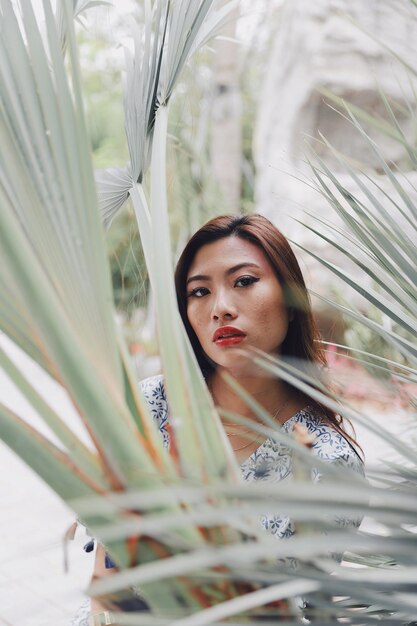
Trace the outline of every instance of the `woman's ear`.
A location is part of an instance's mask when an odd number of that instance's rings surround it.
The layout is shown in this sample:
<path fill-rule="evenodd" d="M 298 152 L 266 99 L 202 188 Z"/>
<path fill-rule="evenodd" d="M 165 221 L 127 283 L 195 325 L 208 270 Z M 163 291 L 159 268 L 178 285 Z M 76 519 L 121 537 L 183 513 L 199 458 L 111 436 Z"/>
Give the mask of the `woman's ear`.
<path fill-rule="evenodd" d="M 289 322 L 293 321 L 295 316 L 294 311 L 294 310 L 291 306 L 288 310 L 288 318 Z"/>

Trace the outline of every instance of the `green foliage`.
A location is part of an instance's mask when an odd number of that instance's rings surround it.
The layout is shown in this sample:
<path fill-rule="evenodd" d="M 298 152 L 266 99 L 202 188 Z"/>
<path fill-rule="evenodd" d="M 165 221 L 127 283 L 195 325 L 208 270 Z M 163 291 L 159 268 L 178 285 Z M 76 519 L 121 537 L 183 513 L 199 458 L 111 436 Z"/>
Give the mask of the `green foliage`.
<path fill-rule="evenodd" d="M 172 102 L 170 118 L 168 153 L 168 202 L 170 209 L 170 221 L 173 244 L 173 257 L 189 235 L 212 216 L 221 212 L 216 186 L 211 176 L 208 149 L 208 135 L 200 137 L 202 127 L 209 122 L 207 104 L 210 96 L 207 90 L 208 77 L 211 71 L 212 52 L 203 51 L 199 53 L 186 70 Z M 125 134 L 121 84 L 122 66 L 115 41 L 104 30 L 91 33 L 82 28 L 77 34 L 83 66 L 83 90 L 88 130 L 93 152 L 93 159 L 96 170 L 123 166 L 129 157 Z M 116 308 L 130 317 L 137 307 L 145 307 L 147 303 L 146 270 L 143 266 L 143 253 L 131 210 L 125 208 L 106 235 Z M 116 22 L 116 31 L 123 34 L 123 27 Z M 101 68 L 105 63 L 105 71 Z"/>
<path fill-rule="evenodd" d="M 216 184 L 211 174 L 209 149 L 211 117 L 210 109 L 213 50 L 203 50 L 196 54 L 182 75 L 171 105 L 169 128 L 168 161 L 168 199 L 174 258 L 186 238 L 208 219 L 224 211 Z M 78 37 L 83 67 L 83 88 L 89 134 L 92 143 L 94 165 L 97 170 L 123 166 L 128 159 L 128 151 L 124 132 L 124 121 L 122 107 L 121 79 L 122 65 L 113 33 L 101 29 L 90 32 L 84 28 L 79 30 Z M 141 259 L 140 241 L 131 233 L 130 218 L 127 214 L 117 225 L 117 244 L 110 242 L 109 255 L 116 307 L 129 316 L 133 313 L 134 307 L 147 305 L 140 285 L 134 290 L 134 283 L 138 275 L 142 275 L 141 262 L 136 263 L 135 259 Z M 255 122 L 257 85 L 261 82 L 265 60 L 265 44 L 256 43 L 247 50 L 246 70 L 242 77 L 243 116 L 242 121 L 243 147 L 243 169 L 241 207 L 245 213 L 254 209 L 253 190 L 255 172 L 252 151 L 252 130 Z M 115 20 L 115 31 L 124 34 L 124 27 Z M 123 224 L 128 229 L 123 237 L 122 231 Z"/>
<path fill-rule="evenodd" d="M 111 270 L 114 298 L 116 307 L 131 317 L 138 308 L 145 308 L 147 303 L 148 287 L 148 276 L 135 218 L 131 207 L 127 207 L 115 219 L 111 229 L 106 233 L 106 240 Z"/>
<path fill-rule="evenodd" d="M 0 435 L 103 539 L 122 571 L 93 584 L 93 595 L 128 593 L 138 584 L 150 607 L 149 615 L 117 615 L 118 623 L 151 623 L 193 626 L 216 623 L 235 617 L 251 624 L 268 612 L 267 602 L 285 600 L 268 609 L 272 621 L 299 625 L 301 617 L 292 597 L 312 593 L 316 607 L 311 613 L 318 623 L 402 623 L 416 619 L 415 587 L 416 565 L 416 452 L 412 441 L 403 442 L 375 425 L 374 432 L 392 445 L 402 460 L 398 466 L 386 464 L 386 473 L 371 486 L 360 481 L 344 469 L 313 458 L 308 450 L 276 428 L 253 399 L 246 398 L 262 421 L 256 429 L 290 447 L 305 476 L 313 466 L 327 472 L 326 480 L 316 485 L 305 479 L 289 483 L 242 485 L 235 459 L 179 319 L 172 277 L 172 261 L 166 187 L 166 151 L 169 103 L 183 67 L 193 51 L 206 40 L 226 12 L 209 13 L 210 1 L 156 2 L 156 11 L 144 13 L 144 31 L 137 32 L 135 52 L 129 57 L 124 105 L 130 166 L 105 172 L 97 183 L 103 216 L 109 223 L 130 195 L 156 303 L 160 346 L 176 444 L 172 456 L 163 448 L 161 438 L 142 398 L 115 319 L 103 231 L 99 213 L 81 91 L 78 55 L 72 22 L 74 4 L 62 1 L 63 30 L 56 23 L 50 3 L 45 0 L 46 39 L 42 39 L 30 2 L 21 2 L 23 21 L 16 20 L 16 7 L 8 0 L 0 2 L 0 251 L 3 272 L 0 279 L 0 321 L 2 330 L 65 387 L 87 429 L 92 444 L 88 448 L 66 427 L 62 417 L 52 411 L 0 348 L 1 364 L 56 436 L 58 446 L 0 404 Z M 343 250 L 385 291 L 364 290 L 359 279 L 332 265 L 331 269 L 379 308 L 385 317 L 410 334 L 416 331 L 416 258 L 407 231 L 391 215 L 399 202 L 388 196 L 390 211 L 375 198 L 371 181 L 364 188 L 369 207 L 349 192 L 322 162 L 312 166 L 318 184 L 351 231 Z M 258 354 L 255 362 L 338 411 L 338 398 L 328 396 L 309 372 Z M 268 511 L 274 501 L 305 529 L 284 543 L 264 532 L 259 523 L 259 511 Z M 411 367 L 403 373 L 416 375 L 417 348 L 397 330 L 346 310 L 400 351 Z M 385 530 L 356 533 L 328 522 L 328 516 L 347 513 L 368 514 Z M 416 206 L 382 158 L 381 166 L 401 200 L 400 213 L 415 231 Z M 372 563 L 374 570 L 350 569 L 337 565 L 325 555 L 347 549 Z M 299 570 L 277 566 L 277 558 L 296 557 Z M 361 415 L 343 406 L 345 415 L 366 421 Z M 116 249 L 120 238 L 116 234 L 109 244 Z M 344 162 L 347 170 L 356 181 L 357 173 Z M 353 115 L 355 130 L 363 132 Z M 329 238 L 320 228 L 316 234 Z"/>
<path fill-rule="evenodd" d="M 110 34 L 104 31 L 91 33 L 84 28 L 78 30 L 77 38 L 83 65 L 83 92 L 87 126 L 93 154 L 93 161 L 96 171 L 112 166 L 121 166 L 125 164 L 129 155 L 125 137 L 121 82 L 122 78 L 122 63 L 116 48 L 116 43 L 110 39 Z M 139 308 L 145 307 L 147 302 L 147 273 L 144 265 L 143 254 L 132 211 L 127 208 L 117 219 L 112 229 L 106 233 L 106 239 L 113 289 L 115 307 L 129 317 Z M 119 33 L 123 33 L 121 26 L 116 20 L 115 28 Z"/>
<path fill-rule="evenodd" d="M 168 164 L 168 194 L 173 238 L 173 242 L 178 242 L 176 247 L 181 247 L 186 239 L 206 221 L 222 211 L 217 187 L 210 171 L 209 141 L 210 133 L 210 92 L 212 52 L 202 51 L 192 59 L 178 87 L 178 92 L 173 98 L 170 110 Z"/>

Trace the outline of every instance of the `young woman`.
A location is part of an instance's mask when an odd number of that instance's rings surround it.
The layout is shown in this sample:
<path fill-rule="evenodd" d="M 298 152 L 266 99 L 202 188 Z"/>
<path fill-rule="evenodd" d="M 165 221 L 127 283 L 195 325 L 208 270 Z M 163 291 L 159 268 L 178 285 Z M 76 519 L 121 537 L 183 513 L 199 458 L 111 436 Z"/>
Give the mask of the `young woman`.
<path fill-rule="evenodd" d="M 311 435 L 311 450 L 314 455 L 330 463 L 342 464 L 359 474 L 363 474 L 363 463 L 356 450 L 353 438 L 345 430 L 342 418 L 281 380 L 271 377 L 260 367 L 254 364 L 251 349 L 258 349 L 271 356 L 293 358 L 321 369 L 325 362 L 301 270 L 287 240 L 273 224 L 260 215 L 222 216 L 210 221 L 196 232 L 185 247 L 176 268 L 176 287 L 180 313 L 207 384 L 216 405 L 257 422 L 258 418 L 224 380 L 222 373 L 227 372 L 266 409 L 285 433 L 291 434 L 299 424 Z M 245 481 L 264 480 L 278 481 L 288 479 L 292 473 L 291 449 L 270 438 L 263 440 L 243 426 L 224 424 Z M 162 375 L 142 381 L 141 387 L 166 445 L 169 446 L 169 411 Z M 294 533 L 293 521 L 287 516 L 277 514 L 263 517 L 264 528 L 278 537 L 288 537 Z M 104 566 L 104 551 L 99 547 L 95 574 L 100 576 L 111 573 Z M 340 523 L 358 526 L 360 519 L 344 519 Z M 321 476 L 320 471 L 312 470 L 312 477 L 316 482 Z"/>

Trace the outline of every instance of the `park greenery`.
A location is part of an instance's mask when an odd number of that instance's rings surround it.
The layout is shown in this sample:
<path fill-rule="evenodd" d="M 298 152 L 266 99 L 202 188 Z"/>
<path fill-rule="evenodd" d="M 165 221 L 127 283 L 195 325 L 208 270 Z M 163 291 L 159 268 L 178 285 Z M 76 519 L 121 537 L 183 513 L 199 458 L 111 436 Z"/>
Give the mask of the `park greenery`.
<path fill-rule="evenodd" d="M 113 607 L 139 590 L 151 609 L 147 614 L 117 612 L 117 623 L 198 625 L 230 623 L 303 623 L 298 597 L 309 597 L 314 607 L 306 617 L 321 624 L 410 624 L 416 621 L 416 444 L 411 432 L 407 442 L 392 436 L 380 426 L 367 425 L 395 449 L 398 461 L 386 463 L 384 471 L 366 484 L 336 467 L 328 470 L 326 482 L 312 485 L 308 469 L 318 463 L 298 441 L 288 439 L 249 397 L 263 422 L 258 431 L 292 447 L 299 478 L 292 484 L 241 485 L 237 464 L 177 313 L 172 267 L 176 246 L 197 225 L 219 210 L 214 189 L 210 187 L 206 154 L 195 154 L 187 121 L 204 90 L 204 81 L 186 85 L 190 62 L 210 66 L 210 54 L 204 48 L 228 18 L 235 2 L 214 6 L 212 0 L 150 0 L 140 5 L 132 23 L 132 45 L 126 52 L 122 118 L 119 102 L 119 68 L 84 74 L 79 49 L 91 51 L 91 40 L 74 26 L 96 2 L 76 0 L 43 0 L 41 20 L 29 1 L 0 0 L 0 251 L 3 270 L 0 279 L 0 329 L 67 391 L 90 437 L 86 446 L 34 388 L 1 346 L 0 365 L 46 423 L 54 438 L 43 435 L 7 406 L 0 404 L 0 437 L 61 496 L 104 544 L 120 567 L 120 573 L 92 584 L 90 594 L 105 597 Z M 328 303 L 392 348 L 388 356 L 366 352 L 367 366 L 408 383 L 417 382 L 416 204 L 397 172 L 386 162 L 361 125 L 365 114 L 340 101 L 337 105 L 377 158 L 393 189 L 381 204 L 373 179 L 360 184 L 366 200 L 354 197 L 316 154 L 311 157 L 312 181 L 345 223 L 338 236 L 319 218 L 315 233 L 356 263 L 356 275 L 319 260 L 361 294 L 378 313 L 370 317 L 338 302 Z M 147 304 L 148 277 L 154 296 L 159 351 L 172 413 L 181 417 L 174 429 L 177 457 L 173 459 L 165 449 L 138 389 L 135 372 L 116 315 L 115 302 L 126 309 Z M 316 385 L 302 364 L 276 361 L 256 353 L 257 363 L 356 421 L 367 422 L 360 413 Z M 276 542 L 258 524 L 259 511 L 271 508 L 274 501 L 296 520 L 297 532 L 290 540 Z M 329 524 L 329 513 L 365 515 L 377 524 L 359 532 Z M 417 163 L 417 147 L 402 132 L 388 101 L 391 122 L 388 129 L 404 147 L 411 162 Z M 357 183 L 358 169 L 337 152 L 344 169 Z M 328 553 L 342 553 L 356 568 L 336 564 Z M 367 273 L 375 287 L 363 289 L 360 273 Z M 126 139 L 122 141 L 112 125 L 125 127 Z M 187 94 L 189 113 L 176 90 Z M 298 560 L 296 571 L 288 565 L 288 557 Z"/>

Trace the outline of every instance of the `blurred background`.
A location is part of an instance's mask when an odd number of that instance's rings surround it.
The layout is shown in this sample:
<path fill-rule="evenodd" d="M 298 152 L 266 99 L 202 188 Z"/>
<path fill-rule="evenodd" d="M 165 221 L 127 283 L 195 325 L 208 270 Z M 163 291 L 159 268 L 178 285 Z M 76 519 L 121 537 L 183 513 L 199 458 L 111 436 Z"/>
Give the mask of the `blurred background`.
<path fill-rule="evenodd" d="M 333 223 L 335 233 L 341 226 L 338 216 L 314 186 L 307 156 L 313 150 L 355 196 L 364 199 L 361 181 L 375 181 L 382 204 L 390 184 L 378 160 L 351 125 L 348 115 L 330 94 L 344 98 L 361 112 L 364 131 L 377 143 L 387 162 L 402 172 L 402 182 L 411 198 L 416 197 L 414 166 L 405 147 L 387 134 L 385 124 L 391 120 L 387 100 L 410 143 L 415 144 L 417 127 L 413 84 L 402 60 L 412 64 L 416 54 L 415 20 L 411 2 L 367 0 L 241 0 L 222 34 L 197 54 L 187 67 L 171 103 L 169 137 L 169 202 L 174 262 L 190 234 L 211 217 L 224 213 L 259 211 L 270 219 L 292 240 L 310 288 L 342 305 L 347 303 L 377 322 L 396 326 L 301 249 L 300 245 L 349 270 L 349 263 L 305 226 L 313 226 L 311 214 Z M 79 532 L 70 547 L 70 574 L 63 574 L 63 534 L 72 521 L 72 514 L 6 447 L 0 446 L 0 482 L 5 498 L 0 524 L 0 539 L 3 556 L 0 565 L 0 626 L 64 626 L 82 598 L 93 560 L 80 550 L 86 538 Z M 143 5 L 141 1 L 119 0 L 112 6 L 90 8 L 79 20 L 78 34 L 88 125 L 96 170 L 125 165 L 129 157 L 125 138 L 122 99 L 124 48 L 131 46 L 130 27 L 132 20 L 141 20 Z M 128 203 L 115 219 L 106 236 L 118 318 L 136 366 L 138 379 L 160 372 L 153 302 L 133 212 Z M 400 437 L 409 430 L 413 408 L 411 384 L 390 378 L 387 372 L 347 358 L 343 351 L 329 345 L 329 362 L 340 393 Z M 325 340 L 401 362 L 402 357 L 370 329 L 314 299 L 315 310 Z M 64 393 L 12 345 L 0 338 L 9 353 L 23 365 L 34 384 L 72 420 L 76 419 Z M 358 425 L 359 439 L 370 463 L 389 457 L 390 451 Z M 27 408 L 8 379 L 0 376 L 0 395 L 27 417 Z M 338 167 L 338 150 L 361 172 L 355 182 Z M 33 523 L 33 535 L 27 536 L 27 518 Z M 364 274 L 364 288 L 376 288 Z"/>
<path fill-rule="evenodd" d="M 366 199 L 360 184 L 372 180 L 379 188 L 372 191 L 382 203 L 388 204 L 384 194 L 391 193 L 391 182 L 381 169 L 380 162 L 331 95 L 345 99 L 355 112 L 360 111 L 364 131 L 377 145 L 385 160 L 402 173 L 402 183 L 411 197 L 415 197 L 415 166 L 403 145 L 385 131 L 390 118 L 387 100 L 409 141 L 414 145 L 416 137 L 415 97 L 412 81 L 404 63 L 413 64 L 416 53 L 414 6 L 401 0 L 371 1 L 319 0 L 313 4 L 305 0 L 240 0 L 222 34 L 195 57 L 187 67 L 171 104 L 169 139 L 169 205 L 173 246 L 172 255 L 174 263 L 188 237 L 203 223 L 217 214 L 240 212 L 260 212 L 276 224 L 293 243 L 310 289 L 343 305 L 352 305 L 378 323 L 393 324 L 316 260 L 302 251 L 301 246 L 349 271 L 354 266 L 311 230 L 320 218 L 331 223 L 334 235 L 342 222 L 315 185 L 307 158 L 314 151 L 357 199 Z M 96 7 L 87 12 L 87 26 L 79 31 L 87 113 L 95 166 L 100 169 L 124 165 L 129 160 L 123 124 L 122 89 L 125 46 L 130 47 L 129 21 L 141 18 L 142 3 L 125 0 L 114 8 Z M 158 371 L 152 298 L 133 212 L 128 203 L 106 234 L 116 306 L 141 379 Z M 402 360 L 378 335 L 314 297 L 314 307 L 324 339 L 370 353 Z M 340 359 L 329 346 L 329 359 L 347 396 L 384 403 L 387 388 L 365 370 L 354 376 L 358 364 Z M 336 158 L 339 150 L 360 173 L 356 184 Z M 402 385 L 388 394 L 404 405 Z M 363 288 L 377 288 L 364 273 Z"/>

